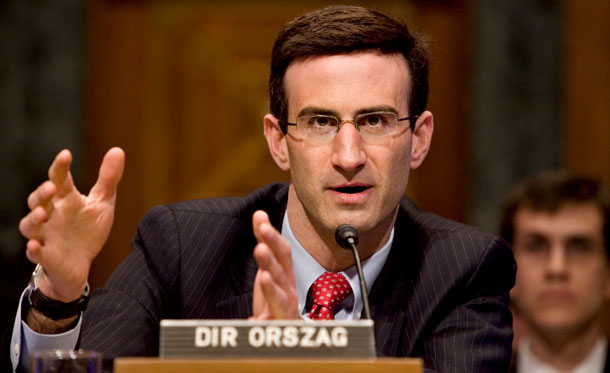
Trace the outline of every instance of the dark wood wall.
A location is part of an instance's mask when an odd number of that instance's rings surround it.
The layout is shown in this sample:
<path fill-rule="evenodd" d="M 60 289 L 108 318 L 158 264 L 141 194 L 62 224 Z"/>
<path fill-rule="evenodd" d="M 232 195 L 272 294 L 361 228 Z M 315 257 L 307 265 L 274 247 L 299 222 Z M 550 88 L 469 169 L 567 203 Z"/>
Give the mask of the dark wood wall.
<path fill-rule="evenodd" d="M 126 172 L 120 186 L 115 223 L 108 243 L 94 264 L 91 281 L 93 286 L 100 286 L 130 250 L 129 242 L 142 215 L 154 205 L 186 199 L 233 194 L 241 195 L 272 181 L 288 180 L 288 176 L 277 168 L 268 154 L 262 131 L 262 118 L 268 107 L 267 89 L 268 63 L 272 44 L 281 25 L 301 12 L 328 4 L 323 1 L 302 2 L 298 1 L 96 1 L 88 2 L 86 25 L 86 63 L 85 160 L 87 185 L 91 185 L 104 152 L 111 146 L 122 146 L 127 152 Z M 445 1 L 387 1 L 375 2 L 377 8 L 407 20 L 412 30 L 429 34 L 433 59 L 429 108 L 434 113 L 436 128 L 429 157 L 421 168 L 412 173 L 407 193 L 423 208 L 460 221 L 467 220 L 470 176 L 469 151 L 474 151 L 469 141 L 469 120 L 473 111 L 470 88 L 472 64 L 471 9 L 477 4 L 465 0 Z M 562 102 L 563 127 L 563 166 L 595 175 L 610 183 L 610 22 L 610 4 L 602 0 L 565 0 L 565 59 Z"/>
<path fill-rule="evenodd" d="M 564 101 L 565 129 L 563 161 L 567 168 L 600 178 L 610 185 L 610 21 L 610 2 L 602 0 L 570 0 L 565 3 L 565 32 Z"/>
<path fill-rule="evenodd" d="M 127 165 L 119 190 L 115 223 L 108 243 L 94 263 L 91 284 L 99 287 L 130 250 L 129 242 L 142 215 L 154 205 L 186 199 L 224 195 L 242 195 L 269 182 L 288 180 L 288 176 L 277 168 L 268 153 L 262 130 L 262 117 L 268 110 L 267 85 L 269 57 L 272 44 L 281 26 L 297 14 L 327 4 L 321 1 L 304 3 L 296 1 L 275 2 L 267 1 L 206 2 L 138 1 L 128 2 L 92 1 L 89 6 L 87 24 L 87 75 L 86 148 L 88 183 L 93 183 L 101 157 L 109 147 L 117 145 L 126 149 Z M 467 62 L 464 36 L 467 32 L 467 13 L 462 2 L 432 2 L 378 1 L 375 7 L 407 20 L 413 30 L 430 34 L 434 62 L 430 106 L 438 123 L 430 155 L 424 166 L 412 174 L 408 192 L 425 208 L 455 219 L 463 220 L 465 185 L 465 99 Z"/>

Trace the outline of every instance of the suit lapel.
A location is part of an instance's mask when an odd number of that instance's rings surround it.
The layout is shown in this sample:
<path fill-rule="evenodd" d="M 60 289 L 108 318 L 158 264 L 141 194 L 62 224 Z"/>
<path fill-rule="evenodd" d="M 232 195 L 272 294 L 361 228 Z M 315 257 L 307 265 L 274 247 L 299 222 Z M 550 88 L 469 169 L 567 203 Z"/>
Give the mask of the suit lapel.
<path fill-rule="evenodd" d="M 372 306 L 372 316 L 375 322 L 375 328 L 378 350 L 381 356 L 407 356 L 411 353 L 414 343 L 413 336 L 404 334 L 409 320 L 407 314 L 409 303 L 413 298 L 413 284 L 418 272 L 418 268 L 423 256 L 423 239 L 406 212 L 400 207 L 395 226 L 394 237 L 390 254 L 380 274 L 373 285 L 371 292 L 370 299 Z"/>
<path fill-rule="evenodd" d="M 218 314 L 223 318 L 238 318 L 243 319 L 252 315 L 252 300 L 254 279 L 258 268 L 252 256 L 249 256 L 244 264 L 238 269 L 236 262 L 231 262 L 230 278 L 232 279 L 233 295 L 216 304 Z"/>
<path fill-rule="evenodd" d="M 230 296 L 216 304 L 218 313 L 224 318 L 246 318 L 252 315 L 253 286 L 258 267 L 252 253 L 257 242 L 254 236 L 251 224 L 251 215 L 253 211 L 244 218 L 244 222 L 241 228 L 235 237 L 237 238 L 228 251 L 235 254 L 230 260 L 229 266 L 231 282 L 234 296 Z M 281 231 L 282 220 L 285 212 L 285 203 L 287 191 L 287 186 L 276 192 L 273 196 L 272 203 L 265 208 L 274 227 Z"/>
<path fill-rule="evenodd" d="M 216 305 L 216 313 L 219 318 L 246 318 L 252 315 L 252 294 L 254 279 L 257 270 L 257 266 L 252 254 L 253 249 L 256 245 L 251 226 L 242 221 L 240 228 L 234 235 L 234 240 L 226 250 L 228 271 L 226 283 L 222 285 L 226 288 L 224 294 Z"/>

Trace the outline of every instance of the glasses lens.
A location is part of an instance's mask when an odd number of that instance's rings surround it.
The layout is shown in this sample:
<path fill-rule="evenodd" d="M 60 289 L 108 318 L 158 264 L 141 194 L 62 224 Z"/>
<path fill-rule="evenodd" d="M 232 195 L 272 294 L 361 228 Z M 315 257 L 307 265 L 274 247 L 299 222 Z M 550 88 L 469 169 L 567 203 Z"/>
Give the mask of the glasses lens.
<path fill-rule="evenodd" d="M 316 115 L 314 116 L 303 116 L 298 118 L 297 123 L 297 130 L 302 137 L 310 139 L 323 139 L 332 138 L 337 131 L 338 120 L 332 116 Z"/>
<path fill-rule="evenodd" d="M 377 137 L 391 135 L 396 131 L 398 121 L 396 115 L 390 112 L 377 112 L 373 113 L 368 113 L 360 115 L 356 118 L 356 122 L 360 131 L 363 136 L 370 136 Z"/>

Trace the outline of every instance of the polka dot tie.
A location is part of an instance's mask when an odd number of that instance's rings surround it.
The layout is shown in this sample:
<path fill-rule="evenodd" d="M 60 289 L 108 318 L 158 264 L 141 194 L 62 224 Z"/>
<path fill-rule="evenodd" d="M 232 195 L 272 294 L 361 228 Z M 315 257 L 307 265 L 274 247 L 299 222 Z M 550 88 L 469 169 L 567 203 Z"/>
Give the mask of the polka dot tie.
<path fill-rule="evenodd" d="M 326 272 L 313 283 L 311 288 L 311 292 L 313 296 L 313 306 L 308 317 L 315 320 L 330 320 L 334 319 L 334 314 L 332 310 L 335 306 L 339 305 L 343 300 L 351 294 L 352 290 L 346 278 L 341 273 L 334 273 Z"/>

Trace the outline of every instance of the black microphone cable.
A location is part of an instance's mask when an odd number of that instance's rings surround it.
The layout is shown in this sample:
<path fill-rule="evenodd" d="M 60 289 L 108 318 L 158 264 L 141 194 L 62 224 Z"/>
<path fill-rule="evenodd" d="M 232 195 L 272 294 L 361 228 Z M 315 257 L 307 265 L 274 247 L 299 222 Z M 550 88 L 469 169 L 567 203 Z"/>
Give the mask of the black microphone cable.
<path fill-rule="evenodd" d="M 357 247 L 358 239 L 358 234 L 355 228 L 348 224 L 342 224 L 335 230 L 335 238 L 337 243 L 343 248 L 352 250 L 358 274 L 363 305 L 363 309 L 365 318 L 372 320 L 370 310 L 367 290 Z"/>

